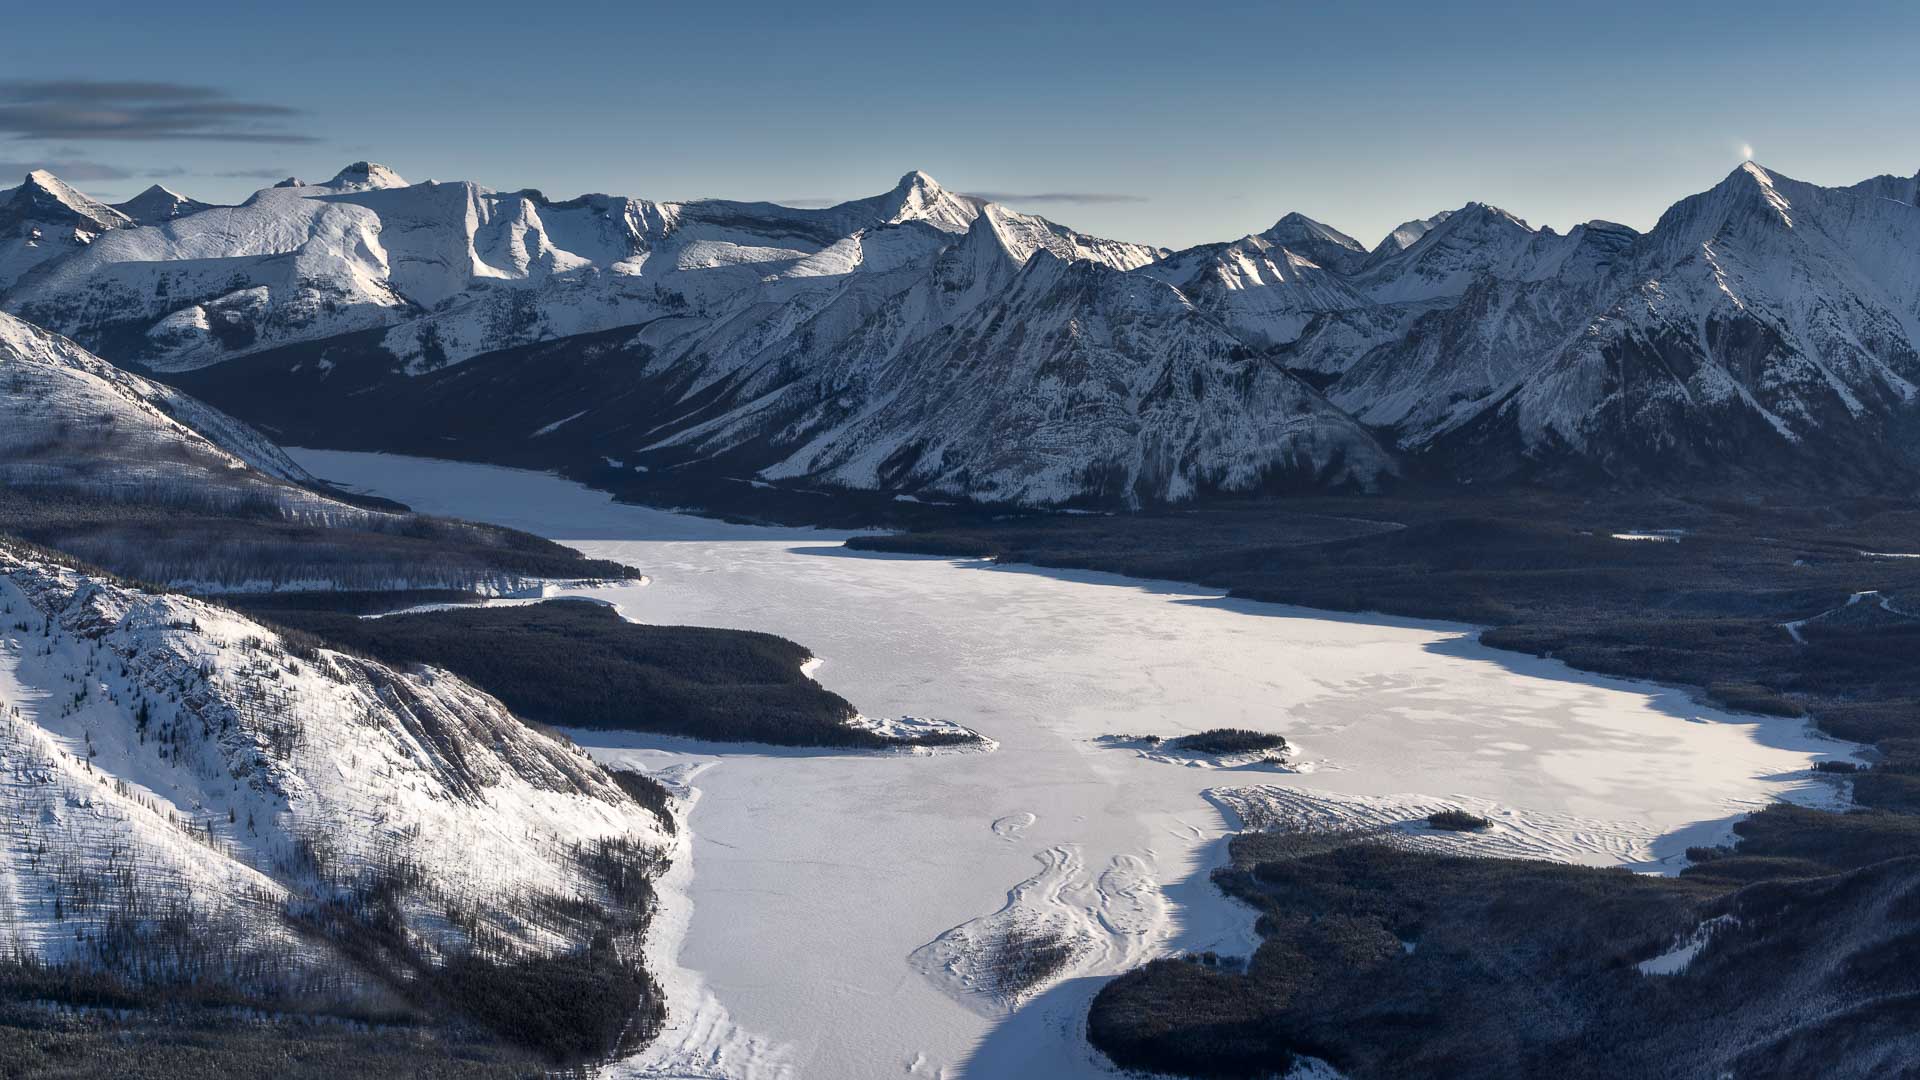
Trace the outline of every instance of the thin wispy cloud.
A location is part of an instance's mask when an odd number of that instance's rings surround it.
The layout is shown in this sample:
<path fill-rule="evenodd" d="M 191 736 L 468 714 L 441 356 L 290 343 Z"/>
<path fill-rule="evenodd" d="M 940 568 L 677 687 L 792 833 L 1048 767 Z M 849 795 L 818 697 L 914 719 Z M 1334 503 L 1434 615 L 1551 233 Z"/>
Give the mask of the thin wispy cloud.
<path fill-rule="evenodd" d="M 127 167 L 70 155 L 77 152 L 69 149 L 58 151 L 56 156 L 0 161 L 0 186 L 7 185 L 36 170 L 45 170 L 69 182 L 78 183 L 107 182 L 125 180 L 158 180 L 189 175 L 189 170 L 179 166 Z"/>
<path fill-rule="evenodd" d="M 0 184 L 12 183 L 29 172 L 44 170 L 51 172 L 65 180 L 75 182 L 130 179 L 139 174 L 135 171 L 117 166 L 82 160 L 43 160 L 0 161 Z"/>
<path fill-rule="evenodd" d="M 1101 192 L 1061 192 L 1015 193 L 983 191 L 970 193 L 975 197 L 998 203 L 1021 203 L 1076 204 L 1087 205 L 1141 203 L 1149 201 L 1146 197 L 1132 194 Z"/>
<path fill-rule="evenodd" d="M 252 179 L 282 179 L 291 175 L 289 169 L 266 167 L 223 171 L 213 174 L 221 178 Z"/>
<path fill-rule="evenodd" d="M 288 130 L 286 124 L 300 110 L 277 104 L 235 100 L 216 87 L 170 82 L 70 80 L 0 80 L 0 133 L 19 139 L 109 140 L 187 140 L 271 143 L 305 143 L 318 141 L 311 136 Z"/>

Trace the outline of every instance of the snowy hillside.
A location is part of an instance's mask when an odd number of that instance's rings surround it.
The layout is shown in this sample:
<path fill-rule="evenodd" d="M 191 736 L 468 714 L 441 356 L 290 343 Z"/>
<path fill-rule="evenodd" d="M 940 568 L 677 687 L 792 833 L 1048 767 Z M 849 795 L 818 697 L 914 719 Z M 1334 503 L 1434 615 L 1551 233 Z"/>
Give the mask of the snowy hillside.
<path fill-rule="evenodd" d="M 817 380 L 799 380 L 716 427 L 682 437 L 705 451 L 764 437 L 785 459 L 764 471 L 769 478 L 812 477 L 854 488 L 908 489 L 1023 503 L 1055 503 L 1088 496 L 1130 502 L 1188 498 L 1205 488 L 1249 489 L 1277 476 L 1372 486 L 1393 464 L 1368 434 L 1298 379 L 1260 360 L 1170 286 L 1086 261 L 1069 262 L 1046 252 L 1021 261 L 986 226 L 979 225 L 942 265 L 948 274 L 887 304 L 845 346 L 826 357 Z M 932 318 L 947 285 L 977 285 L 995 253 L 1001 261 L 990 304 L 966 305 Z M 806 406 L 774 430 L 770 413 L 783 398 Z"/>
<path fill-rule="evenodd" d="M 578 749 L 526 728 L 493 699 L 443 671 L 399 671 L 369 660 L 299 645 L 226 609 L 91 578 L 20 550 L 0 550 L 0 736 L 7 764 L 0 788 L 7 851 L 0 863 L 0 914 L 8 941 L 47 960 L 99 967 L 139 982 L 228 986 L 252 998 L 379 1002 L 449 957 L 502 960 L 563 954 L 614 928 L 616 948 L 637 950 L 647 887 L 666 843 L 659 822 Z"/>
<path fill-rule="evenodd" d="M 64 338 L 0 313 L 0 533 L 28 538 L 128 576 L 201 593 L 432 588 L 489 595 L 538 587 L 543 581 L 626 576 L 634 571 L 582 558 L 569 549 L 510 530 L 423 517 L 394 508 L 361 505 L 316 480 L 256 430 L 186 394 L 119 369 Z"/>
<path fill-rule="evenodd" d="M 1856 189 L 1827 189 L 1786 179 L 1749 162 L 1709 192 L 1679 202 L 1615 264 L 1597 310 L 1567 324 L 1562 343 L 1538 354 L 1482 415 L 1456 421 L 1459 431 L 1439 435 L 1465 444 L 1516 440 L 1532 448 L 1563 447 L 1610 470 L 1672 472 L 1712 462 L 1773 460 L 1811 476 L 1890 477 L 1920 465 L 1920 442 L 1913 437 L 1920 359 L 1920 206 Z"/>
<path fill-rule="evenodd" d="M 94 356 L 71 341 L 0 312 L 0 430 L 0 475 L 9 483 L 71 484 L 112 488 L 185 482 L 242 483 L 252 471 L 300 485 L 315 481 L 271 442 L 244 424 L 172 388 L 132 375 Z"/>
<path fill-rule="evenodd" d="M 5 290 L 38 266 L 75 254 L 109 231 L 132 226 L 132 220 L 122 212 L 86 196 L 43 169 L 29 172 L 20 186 L 0 193 L 0 290 Z"/>
<path fill-rule="evenodd" d="M 201 209 L 152 226 L 100 228 L 0 292 L 0 306 L 71 334 L 118 362 L 138 362 L 288 439 L 548 466 L 723 470 L 725 475 L 1034 503 L 1178 501 L 1201 492 L 1302 484 L 1369 487 L 1408 471 L 1468 480 L 1513 475 L 1832 475 L 1834 455 L 1872 459 L 1846 474 L 1864 485 L 1897 483 L 1920 467 L 1914 436 L 1920 331 L 1920 180 L 1884 176 L 1847 188 L 1815 188 L 1746 164 L 1710 192 L 1680 202 L 1647 234 L 1599 220 L 1559 235 L 1480 202 L 1402 225 L 1370 251 L 1338 229 L 1293 212 L 1262 233 L 1176 252 L 1096 238 L 947 189 L 917 171 L 883 194 L 817 210 L 730 201 L 658 202 L 597 194 L 564 201 L 464 183 L 414 183 L 364 161 L 317 186 L 289 180 L 236 206 Z M 82 217 L 90 201 L 73 192 L 52 200 Z"/>

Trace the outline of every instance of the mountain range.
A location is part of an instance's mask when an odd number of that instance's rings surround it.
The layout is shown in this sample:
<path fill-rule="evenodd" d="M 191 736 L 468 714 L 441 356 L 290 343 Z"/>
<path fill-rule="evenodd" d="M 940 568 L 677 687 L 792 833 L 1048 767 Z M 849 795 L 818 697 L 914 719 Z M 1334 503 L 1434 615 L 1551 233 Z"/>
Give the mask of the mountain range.
<path fill-rule="evenodd" d="M 360 161 L 320 185 L 290 179 L 225 208 L 156 188 L 114 208 L 38 171 L 0 198 L 0 309 L 71 337 L 111 362 L 191 391 L 286 442 L 435 454 L 629 478 L 664 472 L 1010 503 L 1140 505 L 1217 492 L 1449 482 L 1755 482 L 1910 488 L 1920 462 L 1920 178 L 1881 177 L 1838 189 L 1799 182 L 1751 163 L 1669 209 L 1649 232 L 1596 220 L 1559 234 L 1478 202 L 1401 226 L 1371 250 L 1337 229 L 1292 212 L 1263 233 L 1178 251 L 1096 238 L 908 174 L 888 193 L 817 210 L 722 200 L 659 202 L 595 194 L 562 201 L 463 182 L 409 183 L 384 166 Z"/>

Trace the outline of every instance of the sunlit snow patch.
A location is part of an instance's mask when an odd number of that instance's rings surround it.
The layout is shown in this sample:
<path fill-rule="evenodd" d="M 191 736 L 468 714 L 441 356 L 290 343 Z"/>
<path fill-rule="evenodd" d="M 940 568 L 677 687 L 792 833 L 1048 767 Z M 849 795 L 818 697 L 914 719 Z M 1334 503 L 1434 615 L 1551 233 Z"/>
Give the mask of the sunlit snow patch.
<path fill-rule="evenodd" d="M 1685 529 L 1669 529 L 1629 532 L 1610 533 L 1612 539 L 1626 541 L 1637 541 L 1677 543 L 1687 534 Z"/>
<path fill-rule="evenodd" d="M 934 718 L 906 715 L 895 718 L 880 718 L 858 715 L 846 722 L 849 727 L 872 732 L 889 738 L 908 740 L 930 736 L 963 738 L 967 741 L 935 746 L 915 746 L 907 748 L 910 752 L 923 754 L 944 751 L 990 751 L 998 748 L 998 742 L 988 738 L 971 728 L 955 723 Z"/>
<path fill-rule="evenodd" d="M 1706 945 L 1718 930 L 1737 923 L 1733 915 L 1724 915 L 1703 922 L 1689 935 L 1680 941 L 1669 951 L 1639 963 L 1636 967 L 1643 975 L 1676 975 L 1685 971 L 1695 957 Z"/>

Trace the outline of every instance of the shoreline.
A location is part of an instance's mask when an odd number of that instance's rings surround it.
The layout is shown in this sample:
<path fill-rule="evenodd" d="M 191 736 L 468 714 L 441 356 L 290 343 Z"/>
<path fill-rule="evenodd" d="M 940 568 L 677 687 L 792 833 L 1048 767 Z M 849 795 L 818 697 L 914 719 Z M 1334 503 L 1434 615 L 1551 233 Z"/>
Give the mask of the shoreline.
<path fill-rule="evenodd" d="M 1771 746 L 1770 738 L 1780 738 L 1797 745 L 1800 740 L 1784 729 L 1791 723 L 1777 718 L 1737 713 L 1716 707 L 1693 708 L 1694 699 L 1685 689 L 1648 681 L 1582 671 L 1558 660 L 1549 660 L 1510 650 L 1497 650 L 1479 641 L 1481 626 L 1456 621 L 1368 615 L 1310 608 L 1223 596 L 1219 588 L 1189 587 L 1180 582 L 1166 579 L 1135 578 L 1101 571 L 1061 570 L 1025 563 L 987 563 L 932 554 L 871 554 L 834 547 L 828 548 L 815 545 L 840 543 L 844 540 L 815 533 L 805 536 L 806 546 L 779 550 L 810 556 L 846 556 L 846 563 L 821 563 L 816 569 L 831 573 L 858 570 L 864 563 L 874 569 L 893 564 L 899 573 L 915 574 L 910 564 L 949 564 L 960 570 L 1011 572 L 1039 583 L 1037 590 L 1015 585 L 1015 592 L 1051 595 L 1055 590 L 1076 584 L 1126 585 L 1128 591 L 1147 594 L 1175 607 L 1150 609 L 1171 615 L 1182 610 L 1181 605 L 1195 605 L 1203 609 L 1224 609 L 1235 614 L 1282 621 L 1266 625 L 1278 627 L 1287 620 L 1306 622 L 1329 629 L 1349 628 L 1338 633 L 1374 631 L 1416 631 L 1437 637 L 1425 651 L 1442 658 L 1456 656 L 1490 663 L 1504 674 L 1493 676 L 1503 681 L 1517 677 L 1531 685 L 1532 679 L 1560 689 L 1557 693 L 1590 696 L 1592 691 L 1624 694 L 1641 702 L 1639 709 L 1657 715 L 1661 730 L 1681 735 L 1686 730 L 1672 728 L 1685 717 L 1705 712 L 1719 714 L 1706 720 L 1712 725 L 1737 727 L 1746 731 L 1762 745 Z M 1191 850 L 1191 858 L 1180 858 L 1181 870 L 1172 874 L 1157 865 L 1146 879 L 1167 910 L 1165 916 L 1155 917 L 1180 922 L 1202 909 L 1221 910 L 1230 906 L 1243 931 L 1238 937 L 1249 939 L 1253 910 L 1221 893 L 1211 884 L 1211 871 L 1226 865 L 1225 839 L 1237 831 L 1236 823 L 1223 815 L 1221 802 L 1208 796 L 1215 791 L 1244 786 L 1230 784 L 1228 775 L 1215 775 L 1216 782 L 1197 792 L 1189 811 L 1205 811 L 1212 823 L 1204 835 L 1180 841 L 1180 850 Z M 993 1023 L 977 1050 L 986 1057 L 964 1058 L 954 1064 L 973 1069 L 978 1061 L 989 1061 L 995 1049 L 1017 1045 L 1021 1032 L 1030 1032 L 1048 1022 L 1069 1022 L 1071 1031 L 1076 1032 L 1081 1055 L 1096 1053 L 1084 1038 L 1085 1015 L 1068 1016 L 1060 1012 L 1067 996 L 1078 998 L 1082 1006 L 1110 976 L 1129 969 L 1129 964 L 1097 965 L 1104 973 L 1091 978 L 1076 968 L 1067 983 L 1044 987 L 1023 1007 Z M 663 986 L 670 972 L 677 982 L 684 976 L 686 984 L 679 988 L 668 986 L 669 1000 L 689 1013 L 688 1022 L 713 1015 L 701 993 L 711 994 L 706 981 L 695 968 L 678 964 L 677 959 L 685 950 L 686 938 L 694 913 L 687 911 L 684 918 L 675 917 L 675 941 L 671 950 L 675 963 L 662 969 Z M 1137 943 L 1148 951 L 1132 956 L 1130 962 L 1136 964 L 1151 955 L 1167 955 L 1184 950 L 1179 946 L 1192 936 L 1169 924 L 1166 931 L 1152 931 Z M 671 902 L 663 890 L 663 902 L 692 907 L 688 889 L 696 875 L 690 850 L 710 837 L 689 828 L 678 842 L 690 853 L 683 876 L 673 878 L 676 891 Z M 1124 775 L 1128 768 L 1093 745 L 1089 738 L 1073 748 L 1073 755 L 1098 775 Z M 714 744 L 706 746 L 686 746 L 685 751 L 746 759 L 790 756 L 767 752 L 775 748 L 729 744 Z M 1823 735 L 1817 757 L 1837 756 L 1836 750 L 1847 744 Z M 633 741 L 653 742 L 658 753 L 674 754 L 682 748 L 657 746 L 669 737 L 636 735 Z M 771 1040 L 761 1040 L 760 1068 L 774 1068 Z M 946 924 L 956 930 L 995 911 L 994 905 L 976 909 L 971 919 Z M 719 544 L 738 539 L 775 540 L 763 532 L 742 536 L 737 532 L 725 538 L 710 538 Z M 570 732 L 578 740 L 606 742 L 606 737 L 616 732 Z M 537 530 L 555 536 L 569 536 L 569 525 L 563 521 Z M 985 735 L 1007 734 L 1014 730 L 978 724 Z M 871 683 L 874 672 L 856 670 L 855 683 Z M 969 592 L 978 592 L 983 583 L 967 586 L 966 579 L 950 579 Z M 1722 822 L 1719 818 L 1687 822 L 1680 831 L 1702 824 Z M 842 651 L 819 647 L 820 653 L 828 653 L 843 662 L 846 658 Z M 687 531 L 701 530 L 701 525 L 681 522 L 674 526 Z M 569 546 L 594 545 L 596 540 L 568 539 Z M 1025 875 L 1007 879 L 1015 882 L 1028 881 L 1037 876 L 1029 869 Z M 1149 827 L 1157 811 L 1139 819 L 1141 827 Z M 1184 772 L 1170 765 L 1147 762 L 1153 768 Z M 1791 799 L 1793 792 L 1770 793 L 1769 802 L 1774 798 Z M 1083 868 L 1080 877 L 1092 877 L 1098 865 Z M 1261 622 L 1239 624 L 1250 630 L 1260 630 Z M 739 619 L 751 618 L 751 612 L 739 611 L 733 617 Z M 681 874 L 679 858 L 669 876 Z M 655 585 L 669 580 L 664 573 L 655 577 Z M 674 537 L 664 543 L 684 543 L 685 537 Z M 1797 730 L 1807 727 L 1804 721 L 1791 724 Z M 728 1018 L 724 1023 L 730 1030 L 739 1031 Z M 1199 904 L 1198 908 L 1190 911 L 1180 904 Z M 1173 894 L 1190 893 L 1177 903 Z M 740 1031 L 741 1038 L 750 1043 L 753 1037 Z M 1068 983 L 1076 988 L 1072 994 L 1063 989 Z M 1321 739 L 1307 740 L 1318 749 Z M 786 1075 L 770 1072 L 744 1075 Z M 851 687 L 843 687 L 850 694 L 860 693 Z M 1590 854 L 1587 860 L 1574 860 L 1594 865 Z M 601 757 L 600 748 L 588 747 Z M 1617 865 L 1616 860 L 1607 860 L 1606 865 Z M 667 1040 L 664 1034 L 655 1049 Z M 1020 731 L 1030 739 L 1032 732 Z M 685 579 L 670 584 L 684 585 Z M 627 536 L 637 535 L 629 528 Z M 675 1020 L 669 1019 L 670 1031 Z M 894 962 L 905 962 L 904 956 Z"/>
<path fill-rule="evenodd" d="M 637 1053 L 604 1064 L 597 1075 L 614 1080 L 793 1080 L 796 1071 L 784 1062 L 786 1049 L 739 1027 L 699 972 L 680 964 L 693 913 L 690 892 L 695 869 L 693 815 L 703 793 L 694 779 L 720 762 L 674 764 L 663 770 L 640 769 L 622 749 L 578 744 L 603 766 L 631 768 L 666 786 L 673 797 L 674 838 L 668 871 L 653 883 L 658 907 L 644 948 L 647 970 L 664 990 L 668 1020 L 656 1037 Z M 568 731 L 569 739 L 586 732 Z"/>

